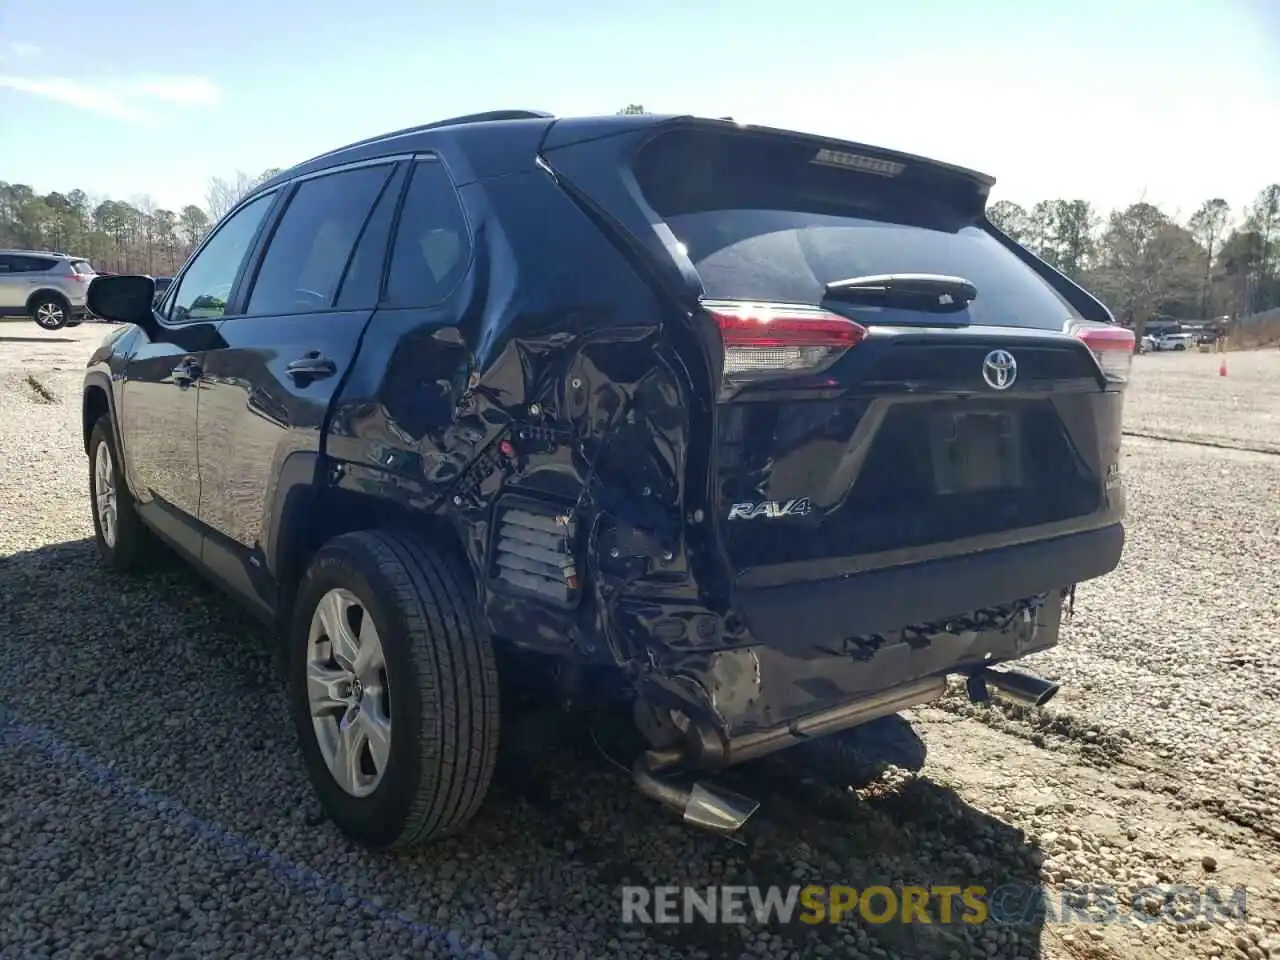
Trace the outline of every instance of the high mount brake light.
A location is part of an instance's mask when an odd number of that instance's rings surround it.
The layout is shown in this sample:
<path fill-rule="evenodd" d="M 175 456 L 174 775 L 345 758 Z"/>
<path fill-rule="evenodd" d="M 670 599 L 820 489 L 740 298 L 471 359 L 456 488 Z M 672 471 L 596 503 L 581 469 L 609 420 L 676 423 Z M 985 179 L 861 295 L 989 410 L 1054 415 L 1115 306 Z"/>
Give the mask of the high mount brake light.
<path fill-rule="evenodd" d="M 718 326 L 725 352 L 723 377 L 726 384 L 735 384 L 770 378 L 818 373 L 866 337 L 867 330 L 852 320 L 816 307 L 783 304 L 704 301 L 703 306 Z"/>
<path fill-rule="evenodd" d="M 1092 352 L 1108 381 L 1119 384 L 1127 383 L 1132 368 L 1135 339 L 1132 331 L 1121 327 L 1107 326 L 1078 326 L 1071 332 L 1084 342 Z"/>

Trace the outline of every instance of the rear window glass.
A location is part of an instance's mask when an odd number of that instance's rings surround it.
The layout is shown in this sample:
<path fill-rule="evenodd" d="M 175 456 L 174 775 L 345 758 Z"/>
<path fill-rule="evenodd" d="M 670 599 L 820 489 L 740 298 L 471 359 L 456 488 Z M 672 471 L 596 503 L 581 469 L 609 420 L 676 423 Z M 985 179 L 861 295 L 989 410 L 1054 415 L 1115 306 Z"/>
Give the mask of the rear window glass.
<path fill-rule="evenodd" d="M 455 288 L 465 273 L 470 254 L 467 224 L 456 193 L 442 164 L 433 160 L 422 160 L 415 164 L 405 198 L 393 247 L 383 303 L 388 306 L 427 306 L 442 302 Z"/>
<path fill-rule="evenodd" d="M 87 260 L 76 260 L 71 262 L 71 266 L 74 272 L 83 275 L 91 275 L 97 272 Z"/>
<path fill-rule="evenodd" d="M 958 178 L 919 167 L 888 176 L 814 162 L 818 149 L 795 142 L 732 134 L 680 132 L 661 136 L 643 150 L 634 165 L 638 186 L 687 252 L 709 298 L 823 303 L 826 283 L 847 278 L 898 273 L 930 273 L 963 277 L 975 285 L 979 294 L 964 313 L 947 317 L 969 323 L 1058 329 L 1077 313 L 1045 282 L 979 225 L 981 197 Z M 937 323 L 938 315 L 830 301 L 825 305 L 871 323 Z"/>

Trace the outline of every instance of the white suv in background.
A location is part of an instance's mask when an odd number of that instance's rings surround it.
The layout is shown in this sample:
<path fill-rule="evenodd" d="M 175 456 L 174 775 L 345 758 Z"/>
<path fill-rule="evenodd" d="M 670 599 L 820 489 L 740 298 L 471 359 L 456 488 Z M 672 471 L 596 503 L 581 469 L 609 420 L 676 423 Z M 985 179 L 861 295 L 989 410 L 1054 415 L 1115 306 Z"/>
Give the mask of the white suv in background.
<path fill-rule="evenodd" d="M 1156 341 L 1156 349 L 1161 351 L 1168 350 L 1176 350 L 1180 351 L 1190 349 L 1195 343 L 1195 335 L 1188 333 L 1166 333 L 1159 336 Z"/>
<path fill-rule="evenodd" d="M 0 250 L 0 317 L 27 316 L 47 331 L 80 324 L 86 318 L 86 299 L 88 287 L 96 272 L 87 260 L 62 253 L 18 250 Z"/>

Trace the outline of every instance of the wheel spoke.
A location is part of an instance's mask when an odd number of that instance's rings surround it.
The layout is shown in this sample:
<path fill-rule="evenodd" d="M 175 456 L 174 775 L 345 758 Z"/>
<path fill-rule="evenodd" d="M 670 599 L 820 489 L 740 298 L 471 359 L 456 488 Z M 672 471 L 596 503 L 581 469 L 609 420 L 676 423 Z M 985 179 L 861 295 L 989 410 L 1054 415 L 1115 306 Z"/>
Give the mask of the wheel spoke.
<path fill-rule="evenodd" d="M 332 668 L 313 661 L 308 663 L 306 676 L 308 700 L 313 717 L 336 714 L 346 710 L 348 705 L 350 676 L 346 671 L 339 668 Z"/>
<path fill-rule="evenodd" d="M 358 643 L 351 630 L 347 615 L 351 605 L 338 591 L 330 591 L 321 601 L 318 612 L 325 635 L 330 641 L 334 658 L 341 665 L 350 670 L 358 654 Z"/>
<path fill-rule="evenodd" d="M 382 715 L 366 700 L 356 717 L 356 724 L 360 727 L 363 739 L 368 745 L 376 775 L 381 775 L 385 770 L 390 757 L 391 735 L 391 725 L 389 719 Z"/>
<path fill-rule="evenodd" d="M 337 742 L 331 769 L 336 781 L 345 791 L 354 795 L 359 792 L 361 774 L 360 767 L 361 757 L 366 739 L 361 725 L 355 719 L 358 715 L 358 708 L 352 707 L 339 723 Z"/>
<path fill-rule="evenodd" d="M 366 609 L 362 618 L 358 641 L 358 650 L 353 663 L 353 672 L 367 685 L 376 679 L 375 672 L 381 670 L 384 665 L 381 643 L 373 619 Z"/>

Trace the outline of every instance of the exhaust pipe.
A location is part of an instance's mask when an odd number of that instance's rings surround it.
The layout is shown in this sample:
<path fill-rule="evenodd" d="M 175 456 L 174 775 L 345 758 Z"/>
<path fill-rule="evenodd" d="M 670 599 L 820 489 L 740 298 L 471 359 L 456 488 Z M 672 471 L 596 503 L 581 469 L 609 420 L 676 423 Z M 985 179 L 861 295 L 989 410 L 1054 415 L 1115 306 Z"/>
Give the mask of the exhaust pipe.
<path fill-rule="evenodd" d="M 782 726 L 727 742 L 705 724 L 692 724 L 686 742 L 677 747 L 645 752 L 632 765 L 633 780 L 640 792 L 680 813 L 685 822 L 725 835 L 736 833 L 759 808 L 759 802 L 708 781 L 698 781 L 687 787 L 666 771 L 690 764 L 701 769 L 719 769 L 768 755 L 805 740 L 832 734 L 934 699 L 945 691 L 945 677 L 935 677 L 886 691 Z"/>
<path fill-rule="evenodd" d="M 943 695 L 946 688 L 946 677 L 938 676 L 882 691 L 865 698 L 799 719 L 783 726 L 726 740 L 706 724 L 694 724 L 691 728 L 690 739 L 682 758 L 700 768 L 716 770 L 764 757 L 805 741 L 834 734 L 933 700 Z"/>
<path fill-rule="evenodd" d="M 680 813 L 685 822 L 721 834 L 728 835 L 737 832 L 759 808 L 759 802 L 717 785 L 699 781 L 686 788 L 674 779 L 662 776 L 656 769 L 674 763 L 679 755 L 674 751 L 651 751 L 640 756 L 633 767 L 633 779 L 639 790 L 647 796 Z"/>
<path fill-rule="evenodd" d="M 1005 698 L 1025 706 L 1041 707 L 1048 703 L 1059 691 L 1061 684 L 1018 671 L 985 668 L 969 677 L 967 684 L 968 694 L 972 702 L 983 702 L 989 699 L 988 686 L 993 688 Z"/>

